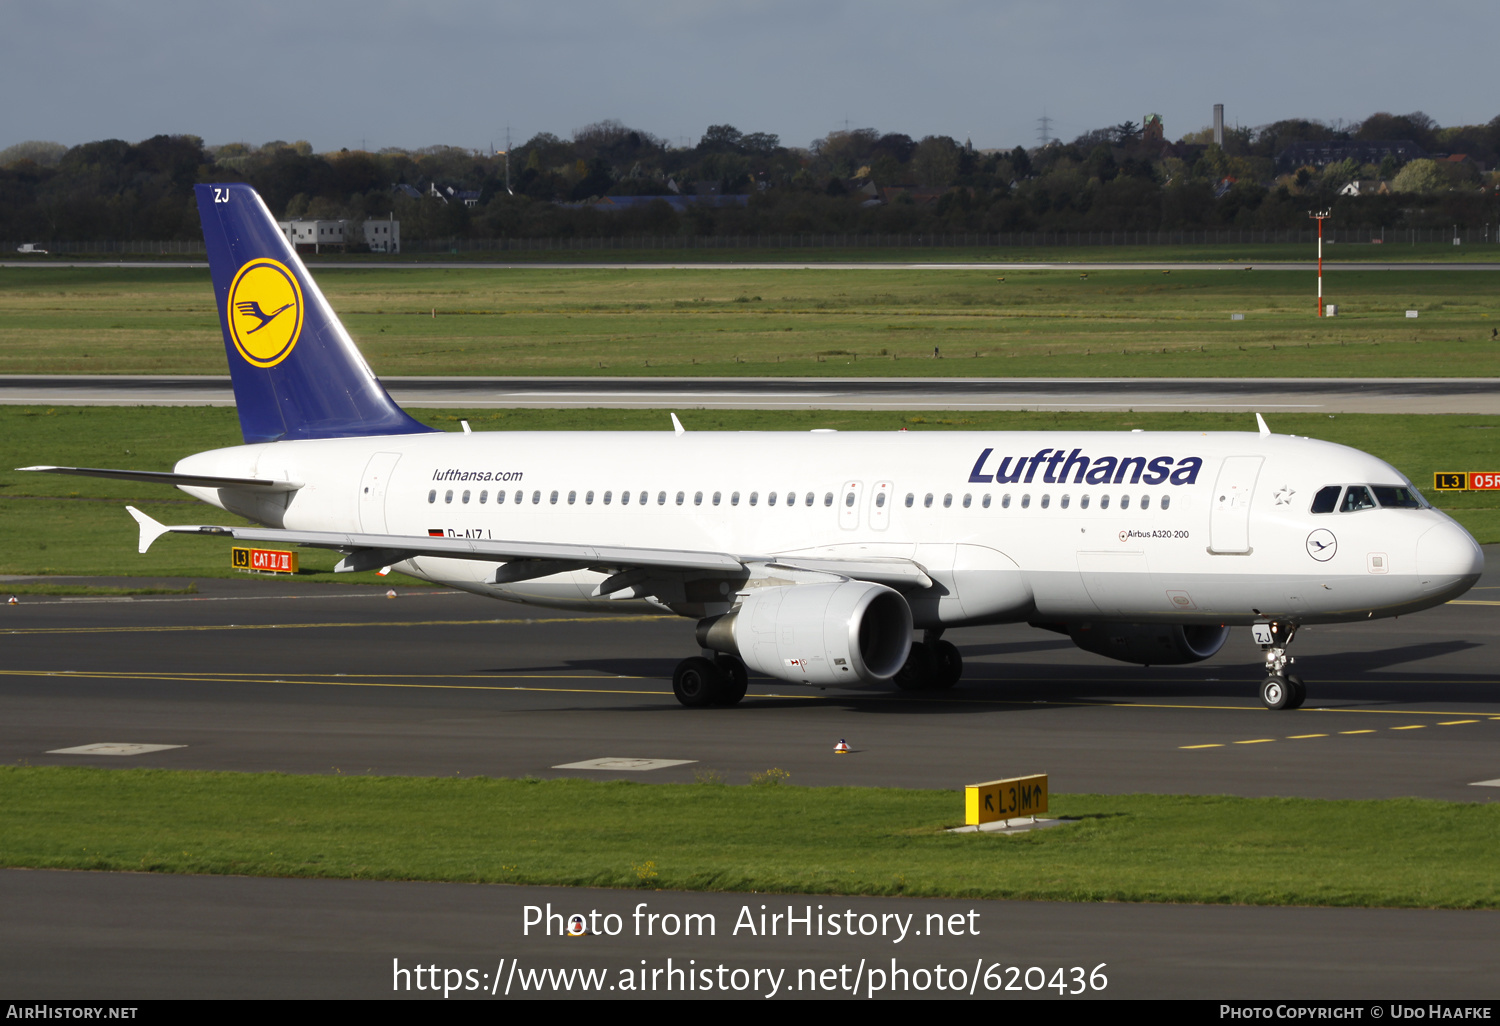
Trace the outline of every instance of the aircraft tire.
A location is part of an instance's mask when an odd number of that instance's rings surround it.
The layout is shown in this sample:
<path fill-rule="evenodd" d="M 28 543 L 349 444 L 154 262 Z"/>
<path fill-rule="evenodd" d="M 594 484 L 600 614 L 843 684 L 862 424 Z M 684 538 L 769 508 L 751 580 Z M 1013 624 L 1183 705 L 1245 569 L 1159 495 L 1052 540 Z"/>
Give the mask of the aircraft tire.
<path fill-rule="evenodd" d="M 930 646 L 934 665 L 934 671 L 926 690 L 945 690 L 954 686 L 962 678 L 964 667 L 961 653 L 955 645 L 946 641 L 938 641 Z"/>
<path fill-rule="evenodd" d="M 1290 709 L 1300 708 L 1306 700 L 1307 692 L 1305 684 L 1300 677 L 1293 675 L 1288 675 L 1286 679 L 1291 690 L 1291 694 L 1285 708 Z"/>
<path fill-rule="evenodd" d="M 748 671 L 743 662 L 736 657 L 728 655 L 719 655 L 715 661 L 721 676 L 721 686 L 716 705 L 731 706 L 738 704 L 746 695 L 748 684 Z"/>
<path fill-rule="evenodd" d="M 913 642 L 906 661 L 892 678 L 899 689 L 907 691 L 920 691 L 928 689 L 935 675 L 934 660 L 928 646 L 921 642 Z"/>
<path fill-rule="evenodd" d="M 723 690 L 724 675 L 714 663 L 704 657 L 689 657 L 678 664 L 673 673 L 673 691 L 679 702 L 688 708 L 700 708 L 715 704 Z"/>
<path fill-rule="evenodd" d="M 1268 709 L 1275 710 L 1289 709 L 1295 690 L 1285 677 L 1273 674 L 1265 678 L 1261 685 L 1260 696 L 1263 703 Z"/>

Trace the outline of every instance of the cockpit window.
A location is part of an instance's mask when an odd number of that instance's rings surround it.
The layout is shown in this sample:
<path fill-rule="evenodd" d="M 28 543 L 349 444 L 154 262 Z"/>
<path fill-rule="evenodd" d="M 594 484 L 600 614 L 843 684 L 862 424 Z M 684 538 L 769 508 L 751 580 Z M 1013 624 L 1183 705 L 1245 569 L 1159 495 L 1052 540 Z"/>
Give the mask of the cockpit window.
<path fill-rule="evenodd" d="M 1339 512 L 1350 512 L 1373 508 L 1376 504 L 1374 499 L 1370 494 L 1369 489 L 1360 485 L 1355 485 L 1347 488 L 1339 508 Z"/>
<path fill-rule="evenodd" d="M 1337 507 L 1337 503 L 1341 490 L 1341 486 L 1328 486 L 1319 490 L 1314 497 L 1311 507 L 1312 514 L 1321 514 L 1332 513 Z"/>
<path fill-rule="evenodd" d="M 1376 485 L 1371 487 L 1381 507 L 1389 507 L 1415 509 L 1423 508 L 1425 504 L 1419 496 L 1412 489 L 1398 486 L 1384 486 Z"/>

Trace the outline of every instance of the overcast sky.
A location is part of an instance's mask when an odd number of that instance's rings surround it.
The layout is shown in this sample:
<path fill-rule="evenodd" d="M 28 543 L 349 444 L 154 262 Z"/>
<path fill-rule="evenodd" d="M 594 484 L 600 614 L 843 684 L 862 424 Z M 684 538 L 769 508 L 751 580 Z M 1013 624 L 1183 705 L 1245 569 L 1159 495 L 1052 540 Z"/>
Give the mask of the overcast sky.
<path fill-rule="evenodd" d="M 503 143 L 507 123 L 516 143 L 544 130 L 566 137 L 576 128 L 610 117 L 677 142 L 694 142 L 710 123 L 779 134 L 784 145 L 800 146 L 843 126 L 971 139 L 977 148 L 1036 144 L 1043 113 L 1061 139 L 1156 111 L 1172 139 L 1210 124 L 1212 104 L 1224 102 L 1228 124 L 1256 125 L 1287 117 L 1356 120 L 1376 111 L 1424 111 L 1443 124 L 1484 122 L 1500 114 L 1496 80 L 1500 6 L 1493 0 L 1433 0 L 1419 5 L 1388 0 L 1260 0 L 1251 4 L 1198 0 L 1015 2 L 1008 0 L 838 0 L 527 0 L 240 0 L 234 3 L 167 0 L 0 0 L 0 148 L 30 138 L 70 144 L 112 137 L 135 141 L 160 133 L 191 133 L 215 143 L 307 139 L 318 149 L 446 144 L 478 148 Z"/>

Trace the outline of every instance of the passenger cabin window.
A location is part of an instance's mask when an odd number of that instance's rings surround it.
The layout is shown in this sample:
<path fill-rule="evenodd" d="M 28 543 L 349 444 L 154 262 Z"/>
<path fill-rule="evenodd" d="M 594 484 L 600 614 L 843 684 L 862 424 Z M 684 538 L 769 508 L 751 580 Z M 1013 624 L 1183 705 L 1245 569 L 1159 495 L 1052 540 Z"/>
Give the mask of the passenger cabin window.
<path fill-rule="evenodd" d="M 679 506 L 684 505 L 685 493 L 680 491 L 675 494 L 675 504 Z"/>
<path fill-rule="evenodd" d="M 775 506 L 777 501 L 777 493 L 773 491 L 767 494 L 767 502 L 768 506 Z"/>
<path fill-rule="evenodd" d="M 992 496 L 987 492 L 982 498 L 981 504 L 983 508 L 988 509 L 991 505 Z"/>
<path fill-rule="evenodd" d="M 451 503 L 453 500 L 453 496 L 454 494 L 452 490 L 447 490 L 445 493 L 445 497 L 444 499 L 445 503 Z"/>
<path fill-rule="evenodd" d="M 464 490 L 461 497 L 461 503 L 466 504 L 470 503 L 471 494 L 470 490 Z"/>
<path fill-rule="evenodd" d="M 1150 494 L 1144 494 L 1140 500 L 1140 507 L 1142 510 L 1149 509 L 1151 500 Z"/>
<path fill-rule="evenodd" d="M 694 493 L 693 505 L 697 506 L 701 506 L 703 499 L 703 493 L 700 491 Z"/>
<path fill-rule="evenodd" d="M 1109 509 L 1109 496 L 1106 494 L 1101 496 L 1099 509 Z"/>
<path fill-rule="evenodd" d="M 883 492 L 877 494 L 875 500 L 875 505 L 877 509 L 885 507 L 886 494 Z"/>
<path fill-rule="evenodd" d="M 824 498 L 824 503 L 825 507 L 831 507 L 833 503 L 833 492 L 826 492 Z M 911 504 L 909 496 L 907 505 Z"/>
<path fill-rule="evenodd" d="M 666 491 L 659 491 L 657 499 L 657 505 L 665 505 L 667 496 Z"/>
<path fill-rule="evenodd" d="M 628 491 L 622 491 L 621 496 L 621 505 L 628 505 L 631 500 L 631 493 Z"/>
<path fill-rule="evenodd" d="M 605 491 L 602 497 L 603 504 L 607 505 L 611 504 L 613 496 L 612 491 Z"/>
<path fill-rule="evenodd" d="M 812 508 L 815 504 L 815 494 L 809 491 L 805 496 L 805 505 Z"/>
<path fill-rule="evenodd" d="M 944 497 L 943 502 L 943 508 L 951 508 L 953 497 L 951 493 L 947 493 Z"/>
<path fill-rule="evenodd" d="M 559 497 L 559 493 L 556 489 L 550 492 L 549 500 L 549 504 L 557 504 Z"/>
<path fill-rule="evenodd" d="M 1130 496 L 1127 494 L 1123 494 L 1120 499 L 1120 509 L 1128 509 L 1130 505 Z"/>
<path fill-rule="evenodd" d="M 639 505 L 644 505 L 648 504 L 648 492 L 643 490 L 639 493 L 637 501 Z"/>
<path fill-rule="evenodd" d="M 1080 508 L 1085 509 L 1089 508 L 1091 496 L 1085 492 L 1080 499 Z"/>
<path fill-rule="evenodd" d="M 1362 486 L 1350 486 L 1346 490 L 1339 508 L 1341 512 L 1351 512 L 1375 507 L 1375 501 L 1366 487 Z"/>
<path fill-rule="evenodd" d="M 740 493 L 737 491 L 731 493 L 730 502 L 731 506 L 738 506 L 740 499 Z"/>
<path fill-rule="evenodd" d="M 488 490 L 481 490 L 479 497 L 479 504 L 486 504 L 488 499 Z"/>
<path fill-rule="evenodd" d="M 1009 508 L 1011 504 L 1011 495 L 1007 493 L 1002 496 L 1001 505 L 1002 508 Z"/>
<path fill-rule="evenodd" d="M 721 504 L 722 493 L 718 491 L 713 493 L 712 500 L 712 504 L 717 507 Z"/>
<path fill-rule="evenodd" d="M 1312 500 L 1311 513 L 1316 514 L 1322 514 L 1331 513 L 1335 511 L 1341 490 L 1341 486 L 1326 486 L 1318 491 Z"/>
<path fill-rule="evenodd" d="M 1029 508 L 1031 496 L 1027 493 L 1022 495 L 1020 505 L 1022 509 Z"/>
<path fill-rule="evenodd" d="M 932 506 L 934 497 L 932 493 L 927 493 L 924 498 L 924 507 L 929 508 Z"/>
<path fill-rule="evenodd" d="M 1163 495 L 1160 500 L 1159 505 L 1159 509 L 1165 510 L 1169 508 L 1170 504 L 1170 495 Z"/>
<path fill-rule="evenodd" d="M 532 499 L 532 504 L 539 504 L 541 500 L 541 492 L 537 490 L 533 492 Z"/>
<path fill-rule="evenodd" d="M 428 500 L 430 504 L 435 502 L 437 493 L 435 489 L 429 491 Z"/>
<path fill-rule="evenodd" d="M 1040 505 L 1041 508 L 1046 509 L 1050 507 L 1050 494 L 1043 494 L 1041 498 Z"/>
<path fill-rule="evenodd" d="M 757 505 L 758 499 L 758 492 L 753 491 L 749 494 L 748 501 L 749 505 L 753 506 Z"/>
<path fill-rule="evenodd" d="M 591 490 L 585 493 L 585 505 L 592 505 L 596 494 Z"/>
<path fill-rule="evenodd" d="M 1069 508 L 1070 502 L 1070 496 L 1065 493 L 1060 498 L 1060 507 L 1064 509 Z"/>
<path fill-rule="evenodd" d="M 906 507 L 911 508 L 914 504 L 915 497 L 913 493 L 908 493 L 905 498 L 904 503 Z"/>
<path fill-rule="evenodd" d="M 567 502 L 570 506 L 575 504 L 577 495 L 576 491 L 570 490 L 567 497 Z"/>

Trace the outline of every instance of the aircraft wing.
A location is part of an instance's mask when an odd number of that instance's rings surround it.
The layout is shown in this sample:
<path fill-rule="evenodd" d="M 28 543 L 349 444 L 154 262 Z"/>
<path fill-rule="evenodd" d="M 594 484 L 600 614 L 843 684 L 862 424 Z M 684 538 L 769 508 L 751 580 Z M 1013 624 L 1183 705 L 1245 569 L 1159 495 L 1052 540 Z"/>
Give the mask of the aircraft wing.
<path fill-rule="evenodd" d="M 244 488 L 275 492 L 295 491 L 303 487 L 301 482 L 278 481 L 265 479 L 209 476 L 160 472 L 98 468 L 46 466 L 34 466 L 15 469 L 27 472 L 42 472 L 167 484 L 177 486 Z"/>
<path fill-rule="evenodd" d="M 297 530 L 206 525 L 164 525 L 133 507 L 125 507 L 140 526 L 139 552 L 144 553 L 161 534 L 176 533 L 227 536 L 237 540 L 290 544 L 339 550 L 349 554 L 335 569 L 353 571 L 372 569 L 416 556 L 429 556 L 504 562 L 494 583 L 507 583 L 584 568 L 603 570 L 717 571 L 731 575 L 745 572 L 752 563 L 842 576 L 901 588 L 928 587 L 933 583 L 920 566 L 909 560 L 778 559 L 771 556 L 742 556 L 719 552 L 571 543 Z"/>

